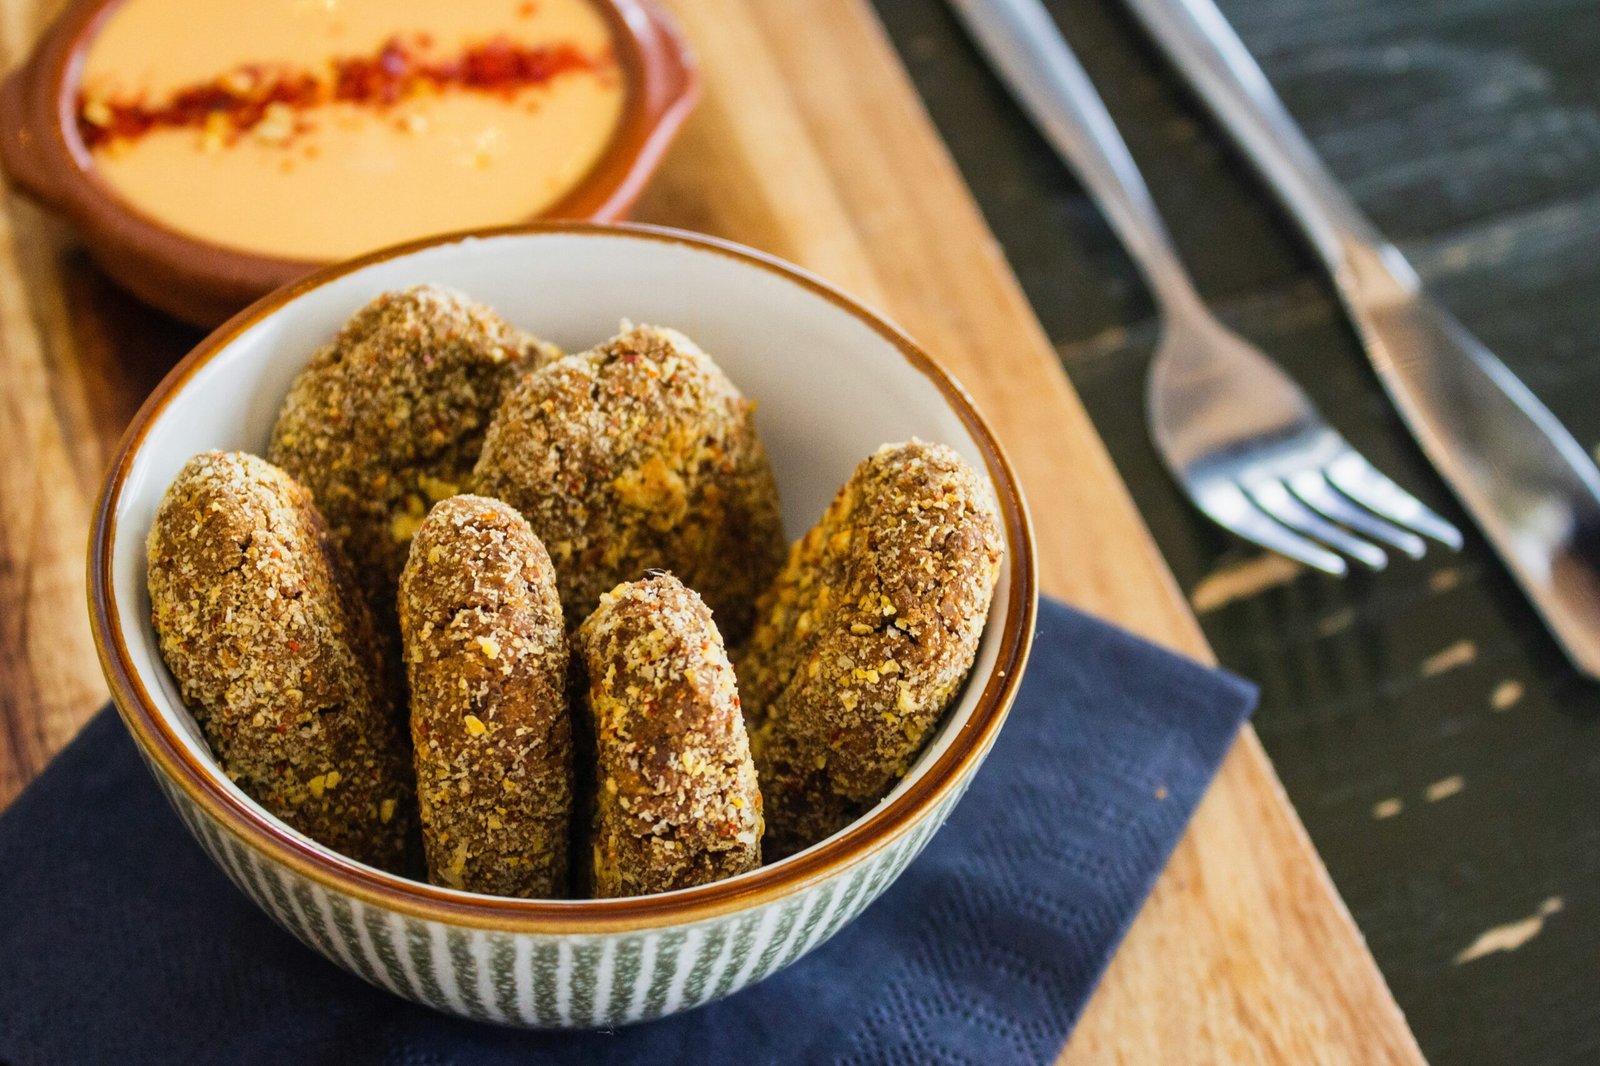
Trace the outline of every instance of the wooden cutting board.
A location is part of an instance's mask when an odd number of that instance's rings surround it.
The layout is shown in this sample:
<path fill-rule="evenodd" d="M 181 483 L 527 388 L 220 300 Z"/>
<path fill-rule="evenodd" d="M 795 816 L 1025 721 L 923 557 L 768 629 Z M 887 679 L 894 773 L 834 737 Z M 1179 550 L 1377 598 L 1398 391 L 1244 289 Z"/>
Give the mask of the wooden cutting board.
<path fill-rule="evenodd" d="M 1211 660 L 1206 645 L 1006 264 L 864 0 L 672 0 L 701 56 L 706 97 L 637 215 L 734 239 L 798 262 L 886 311 L 963 380 L 1007 447 L 1029 495 L 1046 591 L 1194 657 Z M 1148 1063 L 1323 1063 L 1421 1062 L 1420 1052 L 1255 739 L 1244 732 L 1064 1052 L 1066 1061 Z M 90 268 L 64 228 L 11 196 L 0 214 L 0 804 L 10 800 L 106 699 L 86 625 L 83 556 L 91 502 L 115 440 L 142 397 L 199 335 L 138 307 Z M 61 0 L 0 0 L 0 58 L 17 64 Z"/>

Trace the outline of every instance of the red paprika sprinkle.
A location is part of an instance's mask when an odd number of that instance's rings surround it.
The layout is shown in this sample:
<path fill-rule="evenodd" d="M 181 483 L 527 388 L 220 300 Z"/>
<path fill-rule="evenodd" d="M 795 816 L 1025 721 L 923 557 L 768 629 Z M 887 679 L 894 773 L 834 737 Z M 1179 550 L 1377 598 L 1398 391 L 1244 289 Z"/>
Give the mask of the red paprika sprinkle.
<path fill-rule="evenodd" d="M 76 115 L 80 135 L 87 148 L 94 149 L 116 140 L 132 140 L 159 128 L 208 129 L 218 122 L 233 136 L 252 130 L 267 118 L 270 107 L 298 114 L 329 103 L 348 103 L 382 109 L 426 90 L 456 90 L 509 97 L 527 88 L 546 84 L 563 74 L 579 71 L 606 73 L 615 66 L 610 51 L 590 57 L 569 43 L 524 46 L 501 36 L 471 47 L 456 56 L 433 59 L 424 57 L 432 38 L 421 33 L 407 41 L 396 35 L 370 56 L 334 58 L 325 74 L 246 63 L 208 82 L 179 88 L 164 103 L 150 104 L 141 97 L 117 100 L 98 98 L 80 90 Z M 307 128 L 297 123 L 294 133 Z"/>

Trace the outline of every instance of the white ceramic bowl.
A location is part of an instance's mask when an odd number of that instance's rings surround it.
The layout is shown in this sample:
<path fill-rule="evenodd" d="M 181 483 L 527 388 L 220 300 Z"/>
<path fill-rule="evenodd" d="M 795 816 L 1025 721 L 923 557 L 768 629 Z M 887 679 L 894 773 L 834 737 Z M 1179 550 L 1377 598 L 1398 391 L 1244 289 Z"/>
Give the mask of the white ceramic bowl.
<path fill-rule="evenodd" d="M 443 1011 L 494 1022 L 544 1027 L 618 1025 L 688 1009 L 754 982 L 816 947 L 882 892 L 942 824 L 989 749 L 1013 698 L 1031 640 L 1036 603 L 1035 566 L 1026 511 L 1010 468 L 965 394 L 912 342 L 872 313 L 809 275 L 751 250 L 693 235 L 652 228 L 554 224 L 425 241 L 324 270 L 258 302 L 214 333 L 169 374 L 135 418 L 106 482 L 90 546 L 91 609 L 96 641 L 117 706 L 162 788 L 202 846 L 248 896 L 308 945 L 374 984 Z M 291 379 L 353 311 L 381 292 L 423 282 L 454 286 L 568 350 L 580 350 L 615 333 L 621 319 L 679 327 L 711 353 L 745 394 L 759 401 L 758 424 L 772 457 L 791 537 L 810 527 L 859 460 L 883 443 L 916 436 L 952 445 L 990 479 L 1001 512 L 1007 553 L 973 673 L 957 706 L 905 780 L 870 815 L 799 855 L 724 882 L 650 897 L 599 901 L 515 901 L 422 884 L 368 867 L 330 851 L 272 817 L 221 774 L 160 658 L 145 586 L 145 539 L 159 500 L 172 477 L 194 452 L 215 448 L 261 451 Z"/>

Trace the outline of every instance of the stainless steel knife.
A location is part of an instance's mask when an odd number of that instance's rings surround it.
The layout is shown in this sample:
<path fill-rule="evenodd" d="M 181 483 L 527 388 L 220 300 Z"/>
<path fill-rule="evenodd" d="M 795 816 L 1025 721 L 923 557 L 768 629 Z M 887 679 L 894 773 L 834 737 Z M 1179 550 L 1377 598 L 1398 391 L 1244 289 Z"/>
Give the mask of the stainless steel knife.
<path fill-rule="evenodd" d="M 1588 676 L 1600 678 L 1600 471 L 1584 448 L 1515 375 L 1449 313 L 1425 295 L 1417 275 L 1398 249 L 1381 235 L 1329 173 L 1213 0 L 1127 0 L 1128 4 L 1205 103 L 1242 146 L 1301 225 L 1329 271 L 1379 377 L 1421 447 L 1492 544 L 1574 665 Z"/>

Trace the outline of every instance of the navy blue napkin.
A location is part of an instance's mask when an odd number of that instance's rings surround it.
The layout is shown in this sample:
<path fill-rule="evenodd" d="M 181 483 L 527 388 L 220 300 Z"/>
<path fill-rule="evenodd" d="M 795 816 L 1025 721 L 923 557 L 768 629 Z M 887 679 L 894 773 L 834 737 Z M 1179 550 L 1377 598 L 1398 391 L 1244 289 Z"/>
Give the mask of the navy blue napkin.
<path fill-rule="evenodd" d="M 1016 705 L 985 765 L 946 826 L 885 896 L 819 950 L 752 989 L 680 1016 L 613 1032 L 535 1033 L 465 1023 L 401 1001 L 345 974 L 277 928 L 213 868 L 166 805 L 113 713 L 102 712 L 0 819 L 0 1062 L 13 1066 L 84 1063 L 378 1063 L 396 1066 L 453 1063 L 1053 1062 L 1108 960 L 1153 883 L 1256 697 L 1252 686 L 1154 647 L 1060 604 L 1044 603 L 1036 646 Z"/>

